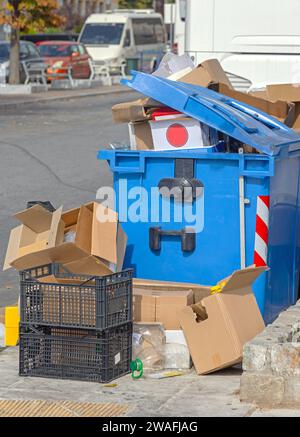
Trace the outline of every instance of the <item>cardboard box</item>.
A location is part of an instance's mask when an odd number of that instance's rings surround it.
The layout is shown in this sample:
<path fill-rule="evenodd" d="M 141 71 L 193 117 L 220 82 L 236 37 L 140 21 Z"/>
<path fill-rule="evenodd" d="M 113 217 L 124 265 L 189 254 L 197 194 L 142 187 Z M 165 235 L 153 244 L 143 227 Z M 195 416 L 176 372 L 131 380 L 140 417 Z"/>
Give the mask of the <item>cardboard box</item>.
<path fill-rule="evenodd" d="M 257 268 L 253 267 L 234 272 L 227 280 L 227 284 L 223 287 L 222 292 L 214 294 L 202 299 L 201 304 L 206 309 L 207 315 L 207 319 L 199 322 L 196 321 L 196 315 L 191 307 L 184 308 L 179 315 L 180 323 L 186 338 L 195 368 L 198 374 L 206 374 L 232 365 L 241 362 L 242 358 L 242 353 L 244 344 L 253 338 L 264 329 L 265 325 L 252 290 L 252 284 L 266 268 L 264 267 Z"/>
<path fill-rule="evenodd" d="M 63 242 L 64 234 L 61 235 L 61 227 L 57 226 L 56 228 L 59 232 L 59 237 L 54 233 L 53 242 L 55 239 L 55 246 L 53 243 L 46 248 L 37 250 L 35 245 L 24 254 L 19 252 L 20 240 L 15 238 L 16 228 L 11 231 L 9 243 L 4 268 L 14 267 L 19 270 L 25 269 L 54 262 L 60 263 L 66 266 L 71 272 L 78 273 L 96 275 L 104 275 L 121 270 L 126 249 L 127 237 L 119 223 L 117 213 L 95 202 L 92 202 L 75 209 L 70 210 L 62 214 L 60 210 L 52 214 L 58 213 L 61 219 L 65 234 L 73 229 L 74 235 L 74 241 Z M 105 214 L 109 214 L 109 221 L 101 221 L 97 218 L 105 215 Z M 33 227 L 32 221 L 28 220 L 26 222 L 27 227 Z"/>
<path fill-rule="evenodd" d="M 21 259 L 34 252 L 37 253 L 46 249 L 54 247 L 63 242 L 64 234 L 64 223 L 61 217 L 62 211 L 62 207 L 52 213 L 41 206 L 37 204 L 29 208 L 14 215 L 14 217 L 20 221 L 21 225 L 18 226 L 11 231 L 3 269 L 6 270 L 12 266 L 16 260 Z"/>
<path fill-rule="evenodd" d="M 228 88 L 233 89 L 232 85 L 227 76 L 220 63 L 217 59 L 210 59 L 203 62 L 197 66 L 194 70 L 180 78 L 178 81 L 200 86 L 207 87 L 211 84 L 216 83 L 221 83 L 227 85 Z"/>
<path fill-rule="evenodd" d="M 218 84 L 215 89 L 219 92 L 227 96 L 247 104 L 264 112 L 274 117 L 283 123 L 291 127 L 294 125 L 295 117 L 295 104 L 290 102 L 285 101 L 282 99 L 276 99 L 273 101 L 264 93 L 254 93 L 248 94 L 238 91 L 234 90 L 223 84 Z"/>
<path fill-rule="evenodd" d="M 135 322 L 159 322 L 163 324 L 165 329 L 171 330 L 180 328 L 178 313 L 188 305 L 193 304 L 193 294 L 191 291 L 181 290 L 169 292 L 170 291 L 157 291 L 134 288 L 133 291 L 133 318 Z"/>
<path fill-rule="evenodd" d="M 128 102 L 117 104 L 112 107 L 112 115 L 114 122 L 119 123 L 125 123 L 142 121 L 146 121 L 151 119 L 151 115 L 154 110 L 164 105 L 150 98 L 144 98 Z"/>
<path fill-rule="evenodd" d="M 284 102 L 285 104 L 294 106 L 294 118 L 292 124 L 287 124 L 295 129 L 300 129 L 300 84 L 275 84 L 273 85 L 267 85 L 266 90 L 262 92 L 251 93 L 252 95 L 267 99 L 268 101 L 278 103 L 278 101 Z"/>
<path fill-rule="evenodd" d="M 210 145 L 209 142 L 209 128 L 204 128 L 204 125 L 197 120 L 169 108 L 161 108 L 152 113 L 152 118 L 149 122 L 151 129 L 154 148 L 156 150 L 172 150 L 187 149 L 202 148 Z"/>
<path fill-rule="evenodd" d="M 154 148 L 152 134 L 150 125 L 148 121 L 141 121 L 139 122 L 133 122 L 128 124 L 129 131 L 130 145 L 133 150 L 153 150 Z"/>
<path fill-rule="evenodd" d="M 185 283 L 166 281 L 153 280 L 137 278 L 133 278 L 133 290 L 139 290 L 163 292 L 163 291 L 172 293 L 176 291 L 188 291 L 193 293 L 193 303 L 195 303 L 210 295 L 211 287 L 197 284 L 189 283 Z"/>

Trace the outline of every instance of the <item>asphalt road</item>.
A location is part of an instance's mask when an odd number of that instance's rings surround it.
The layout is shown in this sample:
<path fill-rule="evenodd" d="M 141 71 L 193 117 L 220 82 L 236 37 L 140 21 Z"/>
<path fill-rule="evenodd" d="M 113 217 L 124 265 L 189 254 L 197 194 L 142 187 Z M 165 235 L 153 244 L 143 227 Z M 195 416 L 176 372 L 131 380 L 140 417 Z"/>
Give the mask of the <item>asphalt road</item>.
<path fill-rule="evenodd" d="M 2 267 L 10 229 L 18 223 L 11 215 L 24 209 L 28 200 L 50 200 L 55 207 L 71 208 L 95 199 L 97 189 L 103 185 L 111 185 L 112 179 L 107 164 L 96 159 L 97 151 L 106 147 L 111 142 L 128 140 L 127 126 L 114 124 L 111 117 L 111 106 L 116 103 L 136 98 L 135 93 L 126 93 L 76 99 L 67 101 L 58 101 L 20 106 L 20 109 L 10 109 L 0 115 L 0 148 L 1 152 L 0 167 L 0 258 L 1 262 L 0 285 L 0 307 L 15 303 L 18 295 L 18 273 L 12 269 L 2 272 Z"/>

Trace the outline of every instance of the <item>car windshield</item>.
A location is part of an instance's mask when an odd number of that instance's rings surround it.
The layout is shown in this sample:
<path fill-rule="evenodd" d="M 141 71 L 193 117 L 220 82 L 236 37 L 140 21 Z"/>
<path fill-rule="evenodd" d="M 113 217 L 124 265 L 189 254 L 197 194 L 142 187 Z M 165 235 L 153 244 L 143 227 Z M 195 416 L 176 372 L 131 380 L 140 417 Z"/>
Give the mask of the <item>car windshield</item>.
<path fill-rule="evenodd" d="M 91 23 L 86 25 L 81 36 L 80 42 L 84 44 L 107 45 L 116 45 L 120 44 L 120 42 L 124 26 L 124 24 L 118 23 Z"/>
<path fill-rule="evenodd" d="M 8 60 L 9 58 L 9 45 L 7 44 L 0 44 L 0 59 L 3 60 Z"/>
<path fill-rule="evenodd" d="M 69 45 L 57 44 L 49 45 L 40 45 L 39 48 L 40 55 L 43 57 L 65 57 L 70 56 L 71 52 L 71 48 Z"/>

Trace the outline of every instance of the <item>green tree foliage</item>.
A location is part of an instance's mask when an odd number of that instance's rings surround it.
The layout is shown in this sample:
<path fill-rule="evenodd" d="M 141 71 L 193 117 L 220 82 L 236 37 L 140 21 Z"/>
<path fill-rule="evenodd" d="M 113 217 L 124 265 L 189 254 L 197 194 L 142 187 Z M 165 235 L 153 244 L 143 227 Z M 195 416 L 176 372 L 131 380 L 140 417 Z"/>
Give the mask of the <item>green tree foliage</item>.
<path fill-rule="evenodd" d="M 119 8 L 134 9 L 148 9 L 152 8 L 153 1 L 151 0 L 119 0 Z"/>
<path fill-rule="evenodd" d="M 57 0 L 0 0 L 0 24 L 9 24 L 11 27 L 11 39 L 10 62 L 10 71 L 9 82 L 12 84 L 18 84 L 20 80 L 19 47 L 20 31 L 41 31 L 50 26 L 54 26 L 56 27 L 62 24 L 64 20 L 58 13 L 58 5 Z"/>

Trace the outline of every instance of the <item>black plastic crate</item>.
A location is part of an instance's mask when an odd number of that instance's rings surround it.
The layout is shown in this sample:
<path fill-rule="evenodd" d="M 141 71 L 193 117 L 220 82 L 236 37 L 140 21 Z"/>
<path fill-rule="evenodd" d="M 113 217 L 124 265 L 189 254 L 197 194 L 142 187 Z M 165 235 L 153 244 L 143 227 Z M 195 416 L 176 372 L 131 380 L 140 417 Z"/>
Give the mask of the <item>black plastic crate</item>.
<path fill-rule="evenodd" d="M 105 329 L 132 321 L 132 268 L 121 272 L 101 277 L 74 274 L 57 264 L 50 264 L 24 271 L 20 273 L 20 311 L 21 323 L 48 326 L 54 326 L 84 328 Z"/>
<path fill-rule="evenodd" d="M 19 375 L 26 376 L 91 381 L 103 383 L 109 382 L 121 376 L 130 372 L 130 363 L 132 355 L 132 323 L 128 323 L 118 327 L 100 331 L 51 327 L 39 327 L 20 325 L 20 331 L 19 348 L 20 352 L 19 367 Z"/>

